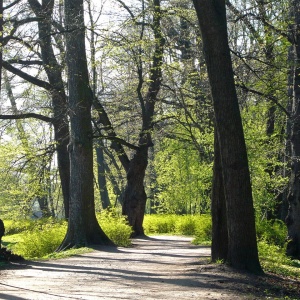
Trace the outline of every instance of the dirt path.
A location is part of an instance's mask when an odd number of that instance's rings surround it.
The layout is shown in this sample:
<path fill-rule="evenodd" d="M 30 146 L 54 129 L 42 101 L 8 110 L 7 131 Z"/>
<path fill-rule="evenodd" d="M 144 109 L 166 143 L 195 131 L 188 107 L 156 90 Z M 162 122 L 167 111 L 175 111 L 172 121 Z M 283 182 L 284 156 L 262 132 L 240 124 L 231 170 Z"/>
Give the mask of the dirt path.
<path fill-rule="evenodd" d="M 172 236 L 157 236 L 152 238 L 134 240 L 132 248 L 120 248 L 116 249 L 105 247 L 100 250 L 66 259 L 48 261 L 28 262 L 24 264 L 15 264 L 14 268 L 0 271 L 0 299 L 44 299 L 129 299 L 133 300 L 150 299 L 262 299 L 257 296 L 262 294 L 261 287 L 257 286 L 259 280 L 255 277 L 226 270 L 224 266 L 209 265 L 205 262 L 210 255 L 210 249 L 206 247 L 197 247 L 190 244 L 191 238 Z"/>

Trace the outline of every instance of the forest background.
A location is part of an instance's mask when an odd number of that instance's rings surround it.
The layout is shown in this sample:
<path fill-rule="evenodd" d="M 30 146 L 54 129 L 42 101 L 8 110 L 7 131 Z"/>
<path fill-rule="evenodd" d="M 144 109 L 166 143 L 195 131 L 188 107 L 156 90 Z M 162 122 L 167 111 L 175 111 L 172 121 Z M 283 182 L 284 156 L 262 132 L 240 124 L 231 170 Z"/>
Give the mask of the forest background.
<path fill-rule="evenodd" d="M 214 116 L 205 59 L 202 49 L 202 40 L 195 10 L 191 1 L 161 1 L 159 8 L 155 1 L 117 1 L 85 1 L 85 36 L 89 86 L 92 93 L 91 133 L 94 159 L 92 184 L 94 189 L 96 211 L 111 208 L 126 215 L 136 234 L 142 233 L 143 214 L 201 215 L 210 213 L 213 176 L 214 142 Z M 67 35 L 76 31 L 66 26 L 63 2 L 59 1 L 2 1 L 2 47 L 0 176 L 2 184 L 0 188 L 1 218 L 10 219 L 50 217 L 69 220 L 69 177 L 68 157 L 74 148 L 69 139 L 69 123 L 74 129 L 72 105 L 68 105 L 70 82 L 67 75 L 71 68 L 70 48 L 66 50 Z M 299 203 L 299 198 L 290 200 L 300 187 L 293 181 L 297 173 L 297 131 L 298 85 L 296 81 L 299 9 L 298 1 L 226 1 L 228 34 L 235 80 L 247 147 L 256 220 L 261 232 L 269 232 L 279 227 L 284 230 L 291 202 Z M 133 215 L 125 209 L 134 188 L 140 200 Z M 137 157 L 142 170 L 129 176 Z M 292 257 L 300 258 L 299 249 L 290 249 Z M 291 222 L 299 228 L 300 214 Z M 280 247 L 286 247 L 286 241 L 280 237 Z M 300 230 L 296 231 L 296 237 L 300 236 Z"/>

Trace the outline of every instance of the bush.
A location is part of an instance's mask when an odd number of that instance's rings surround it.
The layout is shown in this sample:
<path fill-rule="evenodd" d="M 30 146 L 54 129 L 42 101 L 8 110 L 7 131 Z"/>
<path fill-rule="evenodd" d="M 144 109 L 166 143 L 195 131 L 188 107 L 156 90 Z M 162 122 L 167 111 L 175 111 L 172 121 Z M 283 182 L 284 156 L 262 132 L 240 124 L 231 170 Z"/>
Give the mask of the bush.
<path fill-rule="evenodd" d="M 210 215 L 185 216 L 173 215 L 145 215 L 144 224 L 143 223 L 144 229 L 146 234 L 171 234 L 190 235 L 195 236 L 195 243 L 210 243 L 211 239 L 211 219 Z"/>
<path fill-rule="evenodd" d="M 299 278 L 300 276 L 300 261 L 291 259 L 285 255 L 285 247 L 281 247 L 277 245 L 271 244 L 265 241 L 259 241 L 258 244 L 259 256 L 261 264 L 264 270 L 272 272 L 277 274 Z"/>
<path fill-rule="evenodd" d="M 184 235 L 193 235 L 195 234 L 196 226 L 196 221 L 195 217 L 191 216 L 181 216 L 176 220 L 175 231 L 177 234 Z"/>
<path fill-rule="evenodd" d="M 195 238 L 193 242 L 195 244 L 209 244 L 211 243 L 212 235 L 212 223 L 211 216 L 209 215 L 202 215 L 197 221 L 196 225 L 195 234 Z"/>
<path fill-rule="evenodd" d="M 178 216 L 172 215 L 145 215 L 143 225 L 145 233 L 146 234 L 160 234 L 164 233 L 168 234 L 171 233 L 175 233 L 175 226 L 176 220 Z"/>
<path fill-rule="evenodd" d="M 34 229 L 35 225 L 36 224 L 34 220 L 24 219 L 20 220 L 3 220 L 5 227 L 5 233 L 6 235 L 10 235 L 15 234 Z"/>
<path fill-rule="evenodd" d="M 125 217 L 118 214 L 115 210 L 111 209 L 107 210 L 105 210 L 96 216 L 98 220 L 102 229 L 113 242 L 118 246 L 120 246 L 127 247 L 131 245 L 131 242 L 130 237 L 133 232 L 132 228 L 129 226 L 128 222 Z"/>
<path fill-rule="evenodd" d="M 55 251 L 62 241 L 66 233 L 67 225 L 66 223 L 55 223 L 51 223 L 45 224 L 42 226 L 38 226 L 34 229 L 30 231 L 26 231 L 20 234 L 20 238 L 18 244 L 17 242 L 13 248 L 13 251 L 27 259 L 40 258 L 49 254 Z"/>
<path fill-rule="evenodd" d="M 266 241 L 267 243 L 276 245 L 282 247 L 284 247 L 286 242 L 287 234 L 287 228 L 283 221 L 279 220 L 275 220 L 267 221 L 269 220 L 264 220 L 262 221 L 258 221 L 256 225 L 256 227 L 257 237 L 259 241 Z"/>

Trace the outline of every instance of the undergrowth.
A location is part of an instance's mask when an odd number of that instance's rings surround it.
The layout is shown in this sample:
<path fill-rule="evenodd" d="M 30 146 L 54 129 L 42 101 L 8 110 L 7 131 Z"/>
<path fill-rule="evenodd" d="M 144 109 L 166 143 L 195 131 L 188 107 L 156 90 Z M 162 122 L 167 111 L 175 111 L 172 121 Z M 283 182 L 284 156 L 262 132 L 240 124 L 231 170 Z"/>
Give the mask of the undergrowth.
<path fill-rule="evenodd" d="M 111 209 L 109 210 L 105 210 L 103 211 L 99 214 L 97 216 L 98 221 L 101 226 L 103 230 L 112 241 L 118 246 L 127 247 L 131 245 L 130 237 L 133 231 L 131 227 L 128 224 L 126 217 L 119 214 L 115 211 L 115 210 Z"/>
<path fill-rule="evenodd" d="M 200 244 L 210 244 L 211 240 L 211 217 L 208 215 L 150 215 L 145 215 L 144 222 L 144 226 L 145 234 L 149 235 L 154 234 L 174 234 L 192 236 L 195 238 L 193 243 Z"/>
<path fill-rule="evenodd" d="M 6 234 L 3 238 L 3 245 L 14 252 L 14 253 L 22 256 L 26 259 L 32 259 L 52 257 L 63 257 L 69 254 L 73 254 L 74 251 L 78 254 L 81 250 L 73 250 L 60 255 L 55 253 L 55 251 L 64 239 L 67 228 L 67 223 L 64 221 L 60 221 L 50 218 L 49 219 L 31 220 L 8 221 L 4 220 L 6 230 Z M 132 230 L 123 216 L 120 216 L 112 211 L 104 211 L 96 216 L 103 230 L 107 235 L 116 245 L 125 247 L 131 245 L 130 237 Z"/>

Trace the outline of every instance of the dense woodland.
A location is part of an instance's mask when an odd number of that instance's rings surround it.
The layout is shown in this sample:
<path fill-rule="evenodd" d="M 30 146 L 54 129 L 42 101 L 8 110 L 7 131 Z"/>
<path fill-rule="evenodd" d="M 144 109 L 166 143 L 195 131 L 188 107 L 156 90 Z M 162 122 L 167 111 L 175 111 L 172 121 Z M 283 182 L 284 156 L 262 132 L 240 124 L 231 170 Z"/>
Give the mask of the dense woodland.
<path fill-rule="evenodd" d="M 133 229 L 133 236 L 144 235 L 144 214 L 212 215 L 212 259 L 226 261 L 239 268 L 261 273 L 257 252 L 255 221 L 284 222 L 288 230 L 286 252 L 289 257 L 300 259 L 300 71 L 299 67 L 300 51 L 300 0 L 196 0 L 192 1 L 164 0 L 99 1 L 87 0 L 18 0 L 12 1 L 0 0 L 1 57 L 0 158 L 0 218 L 7 219 L 50 217 L 68 220 L 67 233 L 58 250 L 92 244 L 114 244 L 104 232 L 96 217 L 96 213 L 113 206 L 124 215 Z"/>

